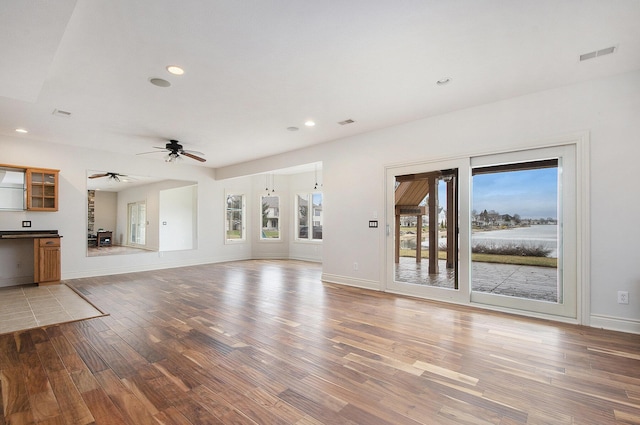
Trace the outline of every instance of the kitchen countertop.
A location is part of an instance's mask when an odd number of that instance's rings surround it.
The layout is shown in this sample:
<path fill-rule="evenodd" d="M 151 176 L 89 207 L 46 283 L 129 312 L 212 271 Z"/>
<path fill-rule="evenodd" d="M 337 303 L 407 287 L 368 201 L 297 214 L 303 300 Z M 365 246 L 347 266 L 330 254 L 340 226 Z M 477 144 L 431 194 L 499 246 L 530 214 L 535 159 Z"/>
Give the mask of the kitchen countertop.
<path fill-rule="evenodd" d="M 4 231 L 0 230 L 0 239 L 17 239 L 40 238 L 60 238 L 63 237 L 59 235 L 57 230 L 24 230 Z"/>

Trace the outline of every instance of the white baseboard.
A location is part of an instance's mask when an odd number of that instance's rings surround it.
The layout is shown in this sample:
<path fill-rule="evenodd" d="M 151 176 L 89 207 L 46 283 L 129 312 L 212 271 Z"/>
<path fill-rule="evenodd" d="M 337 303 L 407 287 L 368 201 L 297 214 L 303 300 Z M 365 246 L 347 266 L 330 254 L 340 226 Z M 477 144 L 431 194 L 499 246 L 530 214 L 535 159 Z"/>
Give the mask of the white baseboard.
<path fill-rule="evenodd" d="M 321 280 L 325 282 L 339 284 L 361 288 L 375 290 L 380 290 L 380 282 L 372 280 L 354 278 L 326 273 L 322 273 Z"/>
<path fill-rule="evenodd" d="M 280 254 L 276 253 L 270 254 L 264 254 L 260 254 L 252 255 L 251 259 L 262 260 L 285 260 L 290 259 L 286 253 Z"/>
<path fill-rule="evenodd" d="M 191 266 L 217 263 L 233 261 L 239 261 L 251 259 L 250 257 L 240 256 L 230 256 L 228 257 L 222 257 L 207 259 L 206 260 L 200 259 L 195 261 L 191 261 L 183 259 L 172 261 L 167 261 L 160 263 L 121 267 L 116 267 L 110 266 L 106 268 L 98 269 L 95 268 L 90 270 L 70 273 L 63 273 L 62 280 L 66 280 L 99 276 L 114 275 L 128 273 L 149 271 Z"/>
<path fill-rule="evenodd" d="M 286 259 L 295 260 L 304 261 L 320 263 L 322 262 L 322 259 L 317 257 L 294 256 L 293 256 L 290 256 Z"/>
<path fill-rule="evenodd" d="M 601 315 L 592 314 L 590 317 L 590 326 L 596 328 L 600 328 L 609 330 L 625 332 L 629 333 L 640 334 L 640 320 Z"/>

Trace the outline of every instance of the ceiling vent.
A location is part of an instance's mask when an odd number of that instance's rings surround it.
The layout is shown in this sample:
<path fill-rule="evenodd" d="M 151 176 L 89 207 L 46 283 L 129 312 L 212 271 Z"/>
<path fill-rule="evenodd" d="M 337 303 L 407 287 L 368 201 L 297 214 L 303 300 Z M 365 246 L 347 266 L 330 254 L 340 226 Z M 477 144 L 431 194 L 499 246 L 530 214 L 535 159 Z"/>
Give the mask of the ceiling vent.
<path fill-rule="evenodd" d="M 70 117 L 71 115 L 71 113 L 70 112 L 57 109 L 54 109 L 53 113 L 52 114 L 59 117 Z"/>
<path fill-rule="evenodd" d="M 580 61 L 583 61 L 597 57 L 603 56 L 609 54 L 611 54 L 615 52 L 615 45 L 610 47 L 599 50 L 587 53 L 580 55 Z"/>
<path fill-rule="evenodd" d="M 338 123 L 338 124 L 343 125 L 351 124 L 355 122 L 355 121 L 351 119 L 349 119 L 339 122 Z"/>

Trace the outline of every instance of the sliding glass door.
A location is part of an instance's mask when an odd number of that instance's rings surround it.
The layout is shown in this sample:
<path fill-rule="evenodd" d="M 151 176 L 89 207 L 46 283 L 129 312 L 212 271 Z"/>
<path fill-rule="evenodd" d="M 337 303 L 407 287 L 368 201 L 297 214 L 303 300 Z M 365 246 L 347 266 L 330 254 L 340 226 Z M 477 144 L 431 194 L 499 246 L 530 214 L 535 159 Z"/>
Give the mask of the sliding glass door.
<path fill-rule="evenodd" d="M 459 181 L 468 179 L 469 166 L 467 161 L 446 161 L 414 166 L 388 168 L 387 173 L 387 214 L 388 218 L 387 259 L 389 265 L 386 290 L 394 292 L 437 299 L 450 300 L 468 299 L 468 280 L 460 280 L 467 270 L 468 258 L 464 249 L 460 249 L 461 242 L 459 220 L 467 212 L 466 205 L 461 212 L 459 205 L 460 193 L 466 193 L 466 185 L 461 185 Z"/>
<path fill-rule="evenodd" d="M 128 203 L 128 237 L 127 239 L 128 245 L 135 246 L 146 246 L 146 201 L 139 201 L 139 202 Z"/>
<path fill-rule="evenodd" d="M 386 211 L 387 221 L 386 256 L 387 270 L 385 290 L 410 295 L 465 304 L 477 304 L 573 318 L 577 317 L 577 245 L 576 144 L 567 145 L 397 167 L 386 168 Z"/>
<path fill-rule="evenodd" d="M 471 275 L 471 302 L 571 317 L 576 317 L 576 243 L 575 148 L 571 146 L 556 147 L 472 158 L 471 243 L 472 256 Z"/>

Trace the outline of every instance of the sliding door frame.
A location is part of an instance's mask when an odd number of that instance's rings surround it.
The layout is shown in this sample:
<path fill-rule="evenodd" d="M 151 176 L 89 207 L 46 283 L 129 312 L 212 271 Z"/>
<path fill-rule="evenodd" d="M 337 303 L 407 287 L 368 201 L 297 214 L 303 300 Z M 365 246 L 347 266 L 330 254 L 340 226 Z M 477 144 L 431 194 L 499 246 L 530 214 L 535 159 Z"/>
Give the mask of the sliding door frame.
<path fill-rule="evenodd" d="M 582 132 L 554 138 L 510 149 L 474 152 L 464 155 L 428 161 L 389 165 L 385 167 L 385 213 L 386 233 L 384 247 L 384 275 L 381 290 L 388 292 L 465 305 L 570 323 L 590 325 L 590 229 L 589 196 L 590 191 L 589 176 L 589 132 Z M 471 297 L 471 222 L 470 218 L 471 196 L 471 158 L 539 149 L 561 147 L 571 144 L 575 149 L 575 196 L 575 233 L 574 237 L 575 259 L 573 266 L 576 283 L 574 312 L 568 316 L 551 313 L 525 311 L 510 306 L 490 305 L 472 302 Z M 399 285 L 394 280 L 395 261 L 394 228 L 395 221 L 394 200 L 395 176 L 457 167 L 459 169 L 459 259 L 458 290 L 444 290 L 440 288 L 418 287 L 407 285 Z"/>

